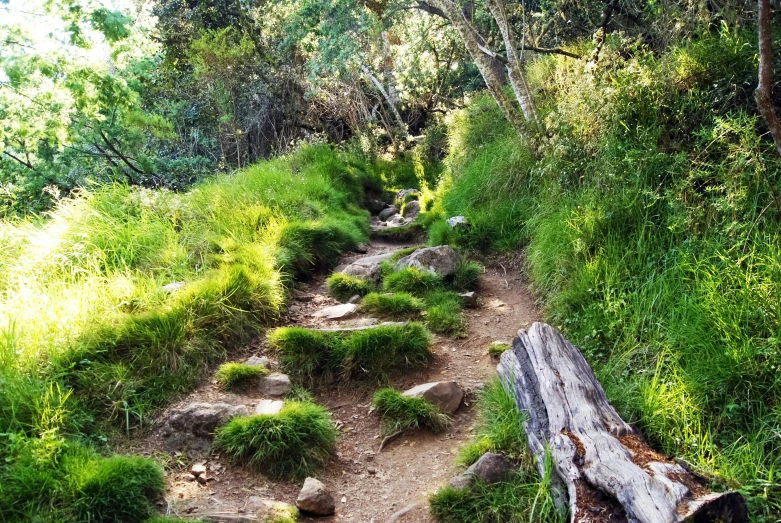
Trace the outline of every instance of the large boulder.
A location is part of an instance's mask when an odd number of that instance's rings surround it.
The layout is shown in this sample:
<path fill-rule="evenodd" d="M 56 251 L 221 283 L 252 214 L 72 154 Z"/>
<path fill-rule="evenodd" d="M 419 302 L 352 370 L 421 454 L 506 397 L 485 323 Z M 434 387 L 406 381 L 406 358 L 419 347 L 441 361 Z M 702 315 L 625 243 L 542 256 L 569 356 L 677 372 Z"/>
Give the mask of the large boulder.
<path fill-rule="evenodd" d="M 164 440 L 164 446 L 170 450 L 188 449 L 195 453 L 208 452 L 211 446 L 211 439 L 216 428 L 235 416 L 248 415 L 251 409 L 244 405 L 233 405 L 225 403 L 208 403 L 198 402 L 171 409 L 163 419 L 160 433 Z"/>
<path fill-rule="evenodd" d="M 467 469 L 465 473 L 479 479 L 488 484 L 495 483 L 509 479 L 515 467 L 512 461 L 502 454 L 488 452 L 482 455 L 480 459 Z"/>
<path fill-rule="evenodd" d="M 395 267 L 398 270 L 408 267 L 415 268 L 422 271 L 428 271 L 443 277 L 452 276 L 456 271 L 460 262 L 460 255 L 449 246 L 443 246 L 431 247 L 418 249 L 409 255 L 402 258 L 398 261 Z"/>
<path fill-rule="evenodd" d="M 349 265 L 341 269 L 340 272 L 346 275 L 374 282 L 379 281 L 380 275 L 380 265 L 383 261 L 387 260 L 393 256 L 393 252 L 360 258 Z"/>
<path fill-rule="evenodd" d="M 263 396 L 276 397 L 281 397 L 287 395 L 291 389 L 291 380 L 286 374 L 280 373 L 271 373 L 263 378 L 261 388 Z"/>
<path fill-rule="evenodd" d="M 380 221 L 385 221 L 392 216 L 398 213 L 399 209 L 394 205 L 393 205 L 384 209 L 379 213 L 378 217 Z"/>
<path fill-rule="evenodd" d="M 444 381 L 422 384 L 417 386 L 404 392 L 402 396 L 421 398 L 435 405 L 443 412 L 450 414 L 454 413 L 459 407 L 463 397 L 463 391 L 459 385 L 454 381 Z"/>
<path fill-rule="evenodd" d="M 296 500 L 296 505 L 301 511 L 318 516 L 326 516 L 334 514 L 335 510 L 335 505 L 334 498 L 324 484 L 316 479 L 309 477 L 305 481 L 303 486 Z"/>

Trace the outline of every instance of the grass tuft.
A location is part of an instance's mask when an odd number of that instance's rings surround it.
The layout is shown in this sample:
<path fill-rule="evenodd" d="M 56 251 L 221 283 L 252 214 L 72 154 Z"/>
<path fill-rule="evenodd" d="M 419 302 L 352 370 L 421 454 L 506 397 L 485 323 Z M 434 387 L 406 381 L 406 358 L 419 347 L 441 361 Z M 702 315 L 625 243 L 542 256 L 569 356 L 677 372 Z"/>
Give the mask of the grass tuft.
<path fill-rule="evenodd" d="M 488 348 L 488 353 L 491 357 L 495 358 L 499 358 L 505 351 L 511 349 L 511 345 L 507 343 L 501 342 L 492 342 Z"/>
<path fill-rule="evenodd" d="M 417 429 L 423 427 L 428 429 L 435 434 L 441 432 L 450 422 L 450 418 L 441 412 L 439 408 L 422 398 L 405 397 L 395 389 L 387 388 L 376 392 L 373 397 L 372 404 L 381 417 L 382 433 L 387 436 L 402 431 Z"/>
<path fill-rule="evenodd" d="M 281 411 L 275 415 L 257 415 L 234 418 L 224 425 L 218 428 L 214 442 L 215 448 L 225 453 L 237 461 L 254 467 L 274 478 L 297 479 L 306 477 L 327 463 L 336 446 L 337 432 L 327 411 L 322 407 L 310 402 L 287 401 Z"/>
<path fill-rule="evenodd" d="M 267 368 L 260 366 L 251 366 L 244 363 L 226 362 L 220 366 L 215 375 L 216 380 L 221 388 L 228 391 L 254 383 L 259 383 L 260 379 L 268 373 Z"/>
<path fill-rule="evenodd" d="M 484 271 L 484 267 L 480 264 L 474 261 L 462 261 L 453 275 L 451 285 L 455 290 L 463 292 L 476 290 L 479 286 L 481 276 Z"/>
<path fill-rule="evenodd" d="M 426 325 L 435 333 L 445 334 L 457 337 L 464 336 L 467 330 L 467 323 L 462 313 L 462 302 L 461 298 L 457 293 L 450 291 L 435 291 L 427 294 L 424 299 L 426 307 Z"/>
<path fill-rule="evenodd" d="M 432 291 L 440 289 L 444 287 L 444 282 L 440 277 L 433 273 L 412 268 L 407 267 L 389 274 L 383 278 L 383 289 L 388 292 L 404 292 L 420 297 Z"/>
<path fill-rule="evenodd" d="M 331 295 L 337 300 L 341 302 L 346 302 L 355 295 L 364 296 L 373 291 L 375 286 L 372 283 L 362 279 L 340 273 L 334 273 L 325 281 Z"/>
<path fill-rule="evenodd" d="M 397 318 L 411 318 L 419 316 L 424 307 L 424 302 L 408 293 L 402 293 L 404 292 L 388 294 L 378 293 L 374 292 L 366 295 L 361 304 L 361 308 L 366 311 L 373 314 L 384 317 Z"/>

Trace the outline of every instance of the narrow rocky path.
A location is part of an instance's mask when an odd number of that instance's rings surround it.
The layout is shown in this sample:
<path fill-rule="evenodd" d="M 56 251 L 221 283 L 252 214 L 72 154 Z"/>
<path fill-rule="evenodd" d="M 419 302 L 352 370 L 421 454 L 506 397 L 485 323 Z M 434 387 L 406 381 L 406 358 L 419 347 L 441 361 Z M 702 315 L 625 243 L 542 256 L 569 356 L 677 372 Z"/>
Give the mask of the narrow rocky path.
<path fill-rule="evenodd" d="M 473 393 L 494 374 L 496 363 L 487 353 L 488 345 L 495 340 L 510 341 L 519 328 L 528 326 L 539 317 L 520 270 L 520 258 L 482 259 L 486 268 L 478 294 L 481 304 L 480 308 L 464 310 L 468 321 L 468 334 L 460 340 L 437 335 L 432 348 L 433 358 L 427 367 L 392 380 L 390 386 L 404 390 L 425 382 L 455 380 L 467 393 L 449 428 L 437 436 L 425 431 L 403 435 L 386 444 L 382 452 L 377 452 L 381 442 L 379 418 L 369 412 L 371 397 L 378 387 L 364 383 L 352 383 L 318 391 L 313 399 L 328 408 L 341 431 L 337 453 L 327 467 L 315 475 L 330 489 L 336 500 L 336 515 L 324 518 L 301 517 L 300 521 L 384 523 L 395 514 L 394 522 L 424 523 L 431 521 L 425 498 L 454 476 L 453 459 L 459 447 L 470 438 L 474 420 L 472 411 Z M 186 517 L 206 516 L 217 521 L 253 521 L 255 513 L 264 500 L 275 500 L 294 504 L 302 482 L 271 481 L 254 471 L 212 453 L 200 458 L 166 449 L 166 442 L 157 431 L 122 450 L 154 456 L 167 464 L 165 512 Z M 336 304 L 325 287 L 325 274 L 311 282 L 297 287 L 288 313 L 280 324 L 313 327 L 360 326 L 371 320 L 361 315 L 340 322 L 311 317 L 314 311 Z M 171 408 L 197 402 L 254 406 L 262 396 L 257 393 L 224 393 L 210 379 Z M 343 260 L 347 264 L 359 258 L 393 251 L 406 245 L 373 242 L 365 254 L 350 253 Z M 273 354 L 266 352 L 264 339 L 259 339 L 242 353 L 231 358 L 239 362 L 252 355 L 269 357 L 274 368 Z M 202 484 L 185 475 L 196 462 L 205 464 L 208 480 Z M 409 508 L 403 515 L 396 513 L 405 508 Z"/>

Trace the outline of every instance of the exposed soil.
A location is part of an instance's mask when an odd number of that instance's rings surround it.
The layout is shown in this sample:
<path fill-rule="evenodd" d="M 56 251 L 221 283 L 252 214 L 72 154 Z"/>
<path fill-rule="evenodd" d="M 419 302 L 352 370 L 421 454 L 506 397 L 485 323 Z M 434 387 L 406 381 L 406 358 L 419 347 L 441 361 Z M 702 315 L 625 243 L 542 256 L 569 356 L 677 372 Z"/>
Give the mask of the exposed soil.
<path fill-rule="evenodd" d="M 341 431 L 338 451 L 328 466 L 315 475 L 330 488 L 337 505 L 336 516 L 312 519 L 302 517 L 301 521 L 384 523 L 394 514 L 406 508 L 405 514 L 397 514 L 393 522 L 430 523 L 426 497 L 447 482 L 456 472 L 452 463 L 458 448 L 470 438 L 474 422 L 472 408 L 473 394 L 494 372 L 497 361 L 488 355 L 487 348 L 492 341 L 510 342 L 518 329 L 527 327 L 540 318 L 520 271 L 521 261 L 517 256 L 482 260 L 486 267 L 478 294 L 481 304 L 478 309 L 464 309 L 468 320 L 468 334 L 463 340 L 437 336 L 432 347 L 433 358 L 427 367 L 392 380 L 390 385 L 401 390 L 430 381 L 455 380 L 465 389 L 465 399 L 445 434 L 434 435 L 426 431 L 405 434 L 387 443 L 382 452 L 377 452 L 382 441 L 378 417 L 369 412 L 371 397 L 377 387 L 352 383 L 315 392 L 315 400 L 329 409 Z M 200 459 L 183 455 L 165 453 L 158 435 L 150 434 L 133 442 L 124 451 L 154 456 L 166 462 L 166 500 L 161 508 L 163 512 L 190 517 L 206 516 L 223 521 L 253 521 L 257 498 L 268 498 L 294 504 L 301 484 L 269 480 L 256 472 L 214 454 Z M 341 322 L 311 318 L 311 312 L 336 303 L 329 295 L 322 275 L 311 282 L 298 287 L 288 313 L 281 324 L 314 327 L 358 326 L 368 321 L 363 315 Z M 255 405 L 261 396 L 250 391 L 235 394 L 221 392 L 212 380 L 207 380 L 176 405 L 200 401 Z M 196 462 L 205 462 L 210 480 L 204 485 L 180 478 Z M 397 249 L 405 245 L 374 242 L 367 253 L 346 255 L 344 262 Z M 275 355 L 266 352 L 264 339 L 259 339 L 242 354 L 233 355 L 237 362 L 252 354 L 265 355 L 273 361 Z"/>

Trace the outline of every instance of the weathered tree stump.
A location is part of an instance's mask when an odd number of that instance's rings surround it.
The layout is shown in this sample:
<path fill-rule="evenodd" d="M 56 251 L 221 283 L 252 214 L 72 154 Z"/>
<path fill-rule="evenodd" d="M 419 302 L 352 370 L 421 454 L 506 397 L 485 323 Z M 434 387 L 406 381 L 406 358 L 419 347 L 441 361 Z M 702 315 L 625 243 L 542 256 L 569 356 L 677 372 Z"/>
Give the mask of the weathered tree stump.
<path fill-rule="evenodd" d="M 572 523 L 611 522 L 671 523 L 676 522 L 707 522 L 740 523 L 748 520 L 743 496 L 735 492 L 715 493 L 707 490 L 705 480 L 651 449 L 637 432 L 622 420 L 608 401 L 604 391 L 580 352 L 555 329 L 545 323 L 534 323 L 528 331 L 519 331 L 511 349 L 504 352 L 497 370 L 504 386 L 515 398 L 517 405 L 527 416 L 525 427 L 529 448 L 535 456 L 538 470 L 543 473 L 546 449 L 552 462 L 551 481 L 555 500 L 561 505 L 569 507 Z"/>

